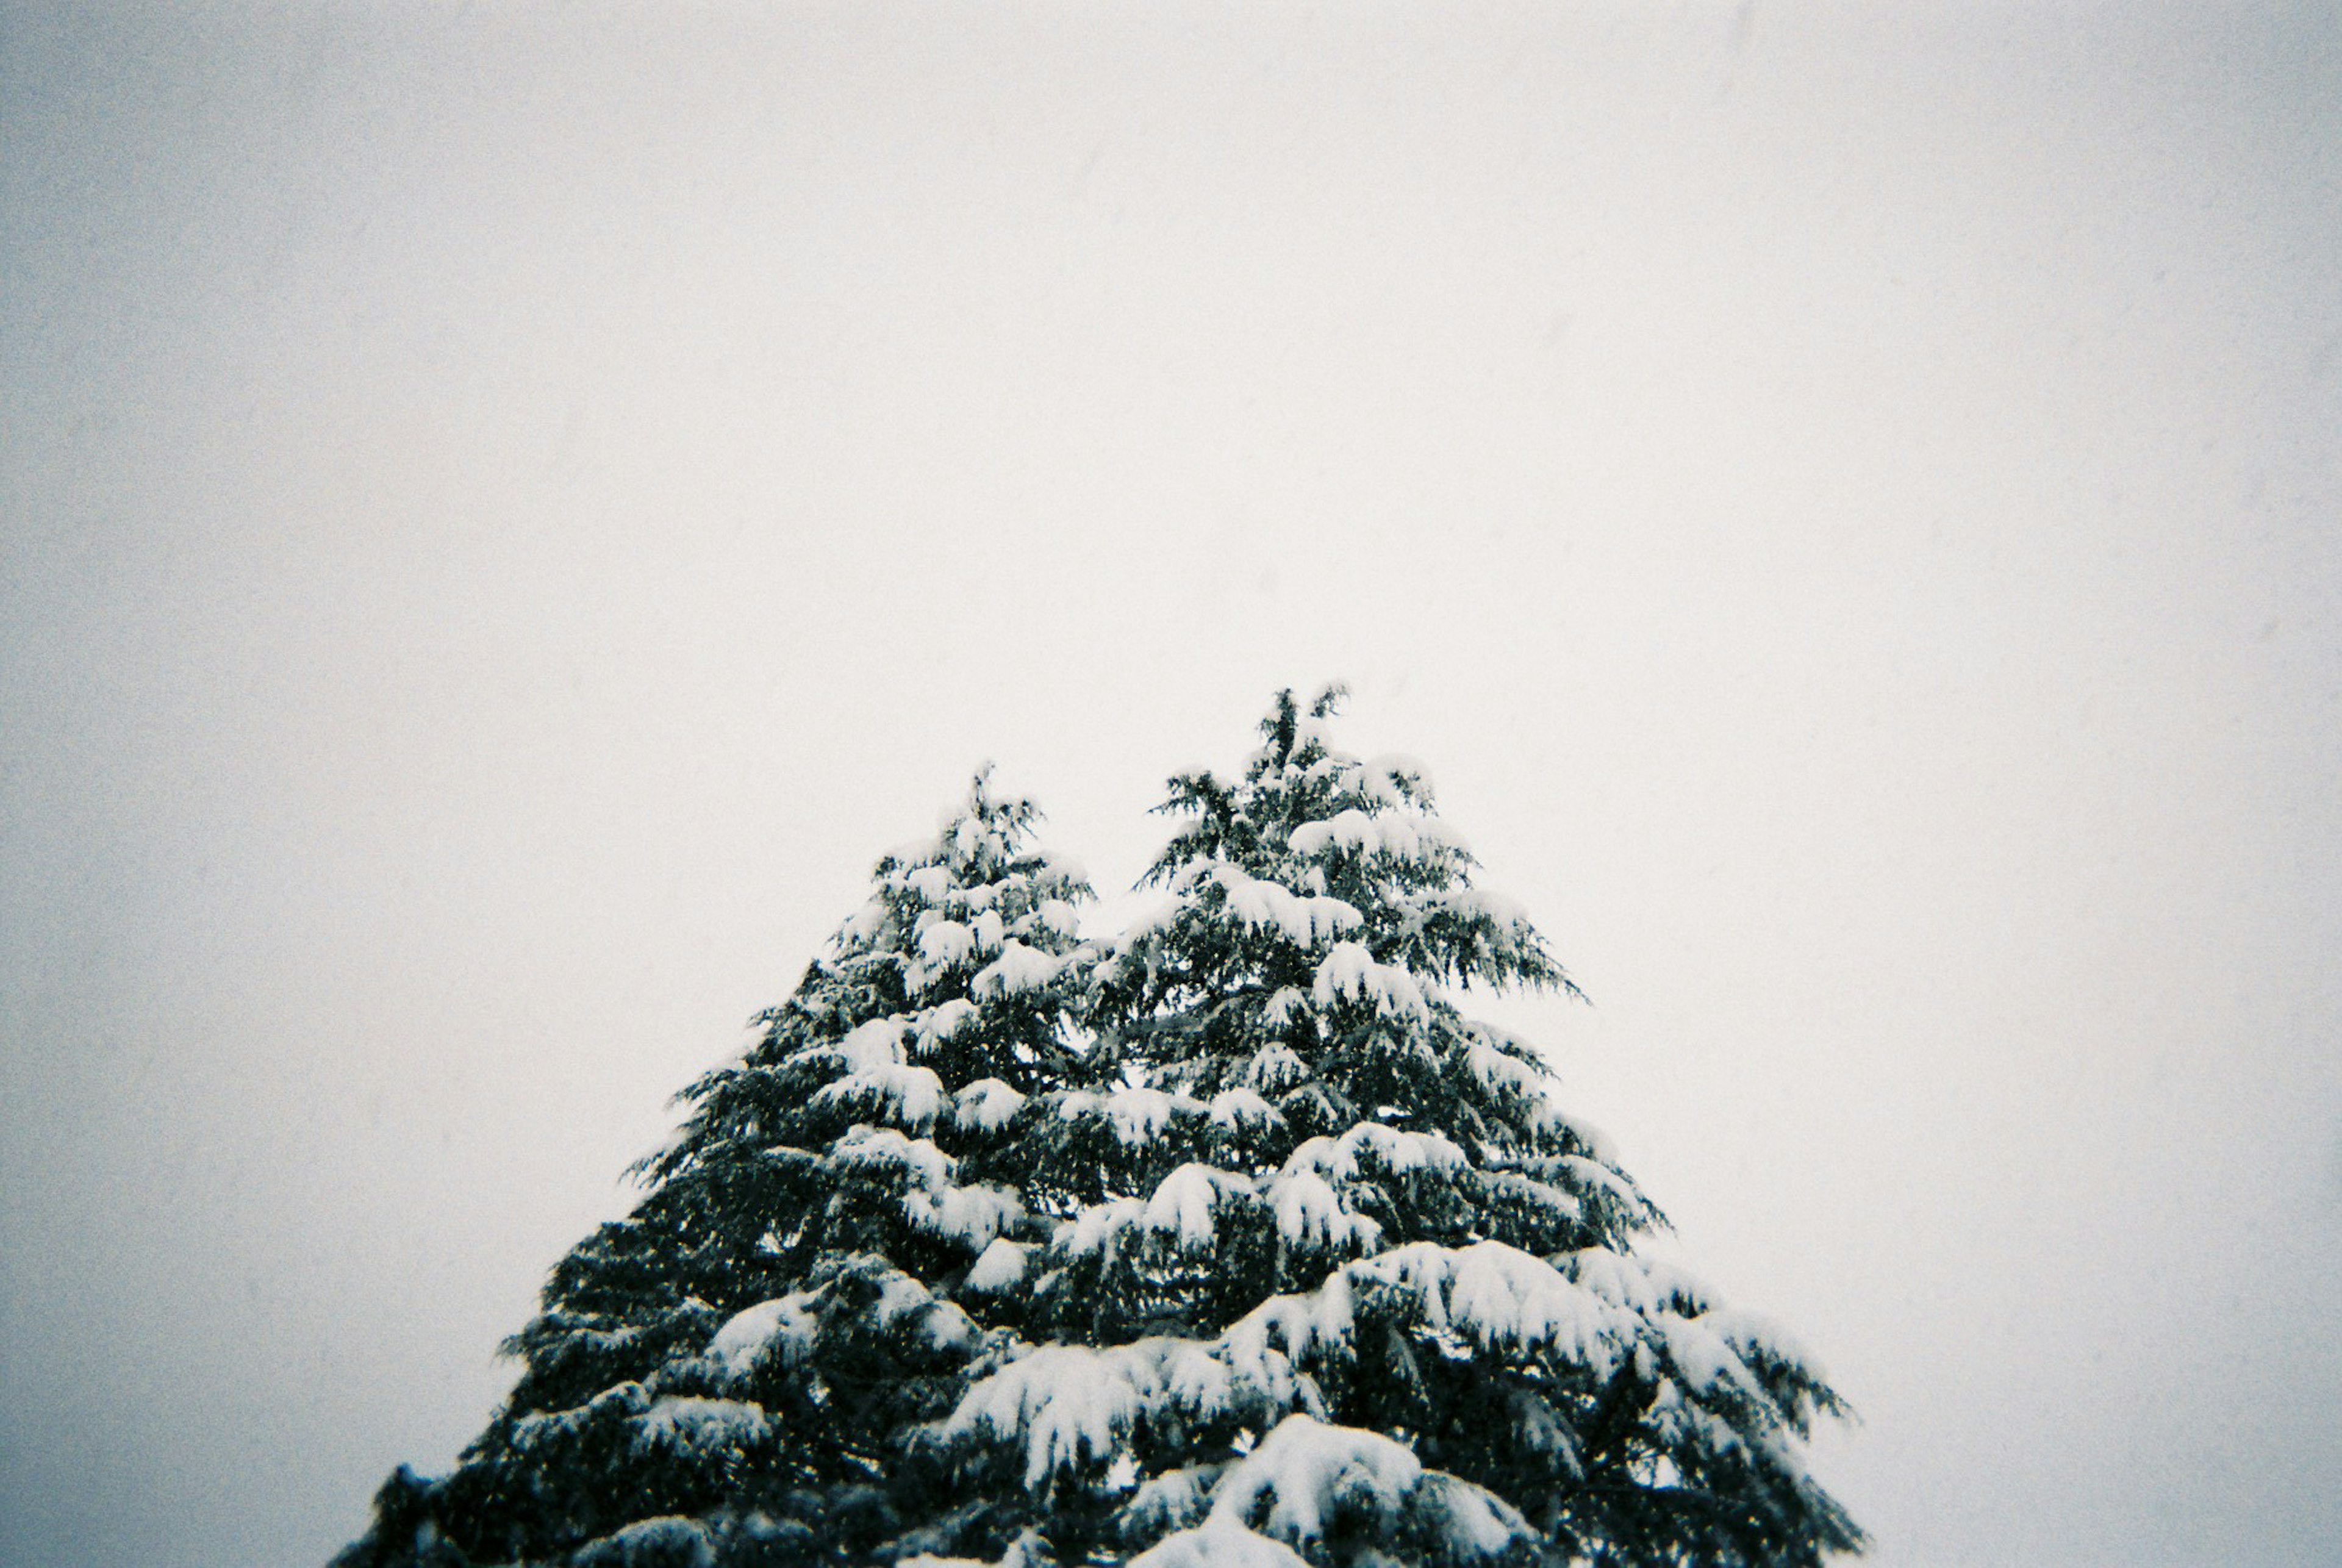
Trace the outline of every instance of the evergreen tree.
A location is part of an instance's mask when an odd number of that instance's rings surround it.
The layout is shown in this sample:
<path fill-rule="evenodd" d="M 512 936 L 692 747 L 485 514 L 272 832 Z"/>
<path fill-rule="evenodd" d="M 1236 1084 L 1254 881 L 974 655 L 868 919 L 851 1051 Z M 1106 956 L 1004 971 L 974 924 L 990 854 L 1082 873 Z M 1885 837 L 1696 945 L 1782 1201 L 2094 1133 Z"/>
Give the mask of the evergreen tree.
<path fill-rule="evenodd" d="M 1180 775 L 1164 809 L 1185 820 L 1149 875 L 1167 897 L 1098 964 L 1087 1006 L 1096 1038 L 1069 1086 L 1035 1097 L 1007 1129 L 1026 1213 L 1055 1226 L 1045 1245 L 1004 1233 L 966 1278 L 963 1300 L 992 1295 L 998 1333 L 933 1441 L 959 1464 L 956 1532 L 930 1535 L 1015 1564 L 1130 1562 L 1133 1568 L 1419 1563 L 1811 1564 L 1863 1539 L 1845 1512 L 1803 1473 L 1799 1449 L 1812 1418 L 1844 1407 L 1796 1345 L 1636 1244 L 1665 1222 L 1592 1130 L 1563 1114 L 1535 1049 L 1458 1011 L 1466 985 L 1570 987 L 1522 914 L 1473 884 L 1474 859 L 1436 813 L 1422 769 L 1399 758 L 1363 762 L 1331 749 L 1323 732 L 1341 694 L 1330 689 L 1304 712 L 1283 694 L 1241 779 Z"/>
<path fill-rule="evenodd" d="M 1085 984 L 1075 905 L 1089 894 L 1079 871 L 1028 846 L 1032 805 L 997 795 L 979 774 L 966 805 L 934 840 L 881 860 L 872 898 L 839 932 L 741 1062 L 706 1075 L 683 1094 L 690 1114 L 673 1144 L 637 1169 L 648 1191 L 629 1216 L 602 1226 L 554 1268 L 539 1315 L 505 1346 L 524 1366 L 508 1401 L 446 1478 L 425 1483 L 402 1467 L 378 1495 L 373 1530 L 338 1559 L 339 1568 L 489 1563 L 664 1565 L 849 1563 L 895 1558 L 952 1525 L 935 1465 L 906 1437 L 952 1409 L 986 1334 L 957 1301 L 970 1263 L 1000 1236 L 1033 1233 L 1008 1157 L 1010 1124 L 1029 1096 L 1061 1083 L 1069 1047 L 1069 1004 Z"/>

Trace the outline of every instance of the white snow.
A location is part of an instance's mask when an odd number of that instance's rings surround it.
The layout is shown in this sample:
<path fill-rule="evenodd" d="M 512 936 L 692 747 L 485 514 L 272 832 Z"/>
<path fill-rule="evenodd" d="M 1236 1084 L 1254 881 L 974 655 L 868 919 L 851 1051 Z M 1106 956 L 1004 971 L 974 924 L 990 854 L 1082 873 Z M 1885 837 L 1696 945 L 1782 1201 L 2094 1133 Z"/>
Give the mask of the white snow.
<path fill-rule="evenodd" d="M 1257 1052 L 1247 1065 L 1246 1074 L 1248 1084 L 1256 1089 L 1276 1093 L 1306 1078 L 1309 1071 L 1307 1065 L 1298 1054 L 1282 1044 L 1276 1044 Z"/>
<path fill-rule="evenodd" d="M 1306 824 L 1293 831 L 1288 843 L 1294 853 L 1314 859 L 1332 845 L 1366 858 L 1383 858 L 1416 864 L 1441 864 L 1464 849 L 1462 837 L 1438 817 L 1398 809 L 1372 814 L 1352 807 L 1329 819 Z"/>
<path fill-rule="evenodd" d="M 968 926 L 949 919 L 937 919 L 925 924 L 918 936 L 918 953 L 926 969 L 934 971 L 966 963 L 975 954 L 977 944 L 976 934 Z"/>
<path fill-rule="evenodd" d="M 931 1190 L 941 1187 L 948 1179 L 954 1164 L 931 1140 L 923 1137 L 915 1140 L 892 1128 L 856 1126 L 833 1144 L 832 1156 L 846 1165 L 877 1170 L 898 1169 L 908 1171 L 917 1184 Z"/>
<path fill-rule="evenodd" d="M 1058 1225 L 1052 1244 L 1079 1256 L 1096 1250 L 1128 1225 L 1137 1222 L 1145 1213 L 1146 1202 L 1136 1198 L 1117 1198 L 1086 1206 L 1074 1218 Z"/>
<path fill-rule="evenodd" d="M 579 1550 L 573 1560 L 584 1568 L 615 1568 L 646 1562 L 711 1568 L 716 1559 L 714 1544 L 705 1526 L 696 1520 L 678 1515 L 666 1515 L 635 1522 Z"/>
<path fill-rule="evenodd" d="M 1069 1092 L 1059 1100 L 1059 1114 L 1069 1121 L 1093 1115 L 1105 1115 L 1121 1143 L 1129 1146 L 1154 1141 L 1169 1124 L 1175 1114 L 1196 1114 L 1204 1113 L 1206 1107 L 1189 1097 L 1143 1086 L 1126 1086 L 1103 1095 L 1087 1092 Z"/>
<path fill-rule="evenodd" d="M 1568 1220 L 1574 1220 L 1583 1213 L 1583 1205 L 1577 1197 L 1563 1190 L 1513 1171 L 1496 1169 L 1484 1171 L 1483 1175 L 1491 1187 L 1528 1204 L 1553 1212 Z"/>
<path fill-rule="evenodd" d="M 1346 997 L 1372 1003 L 1377 1013 L 1421 1021 L 1428 1017 L 1427 1004 L 1420 985 L 1404 968 L 1377 964 L 1364 944 L 1346 941 L 1335 944 L 1317 968 L 1312 993 L 1320 1005 L 1329 1006 Z"/>
<path fill-rule="evenodd" d="M 1426 1471 L 1415 1492 L 1416 1503 L 1442 1515 L 1445 1535 L 1452 1545 L 1480 1556 L 1496 1555 L 1524 1537 L 1533 1537 L 1536 1532 L 1516 1510 L 1492 1492 L 1445 1472 Z"/>
<path fill-rule="evenodd" d="M 1224 1462 L 1180 1467 L 1150 1479 L 1136 1489 L 1122 1513 L 1126 1525 L 1141 1530 L 1186 1528 L 1201 1519 L 1208 1511 L 1210 1491 L 1228 1467 Z"/>
<path fill-rule="evenodd" d="M 1550 1347 L 1571 1360 L 1608 1370 L 1636 1336 L 1635 1323 L 1538 1257 L 1494 1241 L 1484 1241 L 1456 1250 L 1424 1242 L 1394 1249 L 1356 1267 L 1414 1288 L 1430 1323 L 1450 1324 L 1486 1348 L 1524 1350 Z"/>
<path fill-rule="evenodd" d="M 1428 804 L 1435 793 L 1432 776 L 1426 767 L 1417 759 L 1406 754 L 1386 753 L 1366 759 L 1359 767 L 1356 787 L 1363 794 L 1380 801 L 1397 804 L 1402 799 L 1401 785 L 1411 791 L 1418 801 Z"/>
<path fill-rule="evenodd" d="M 1752 1373 L 1726 1340 L 1699 1320 L 1664 1311 L 1651 1319 L 1664 1336 L 1670 1359 L 1687 1387 L 1705 1393 L 1724 1382 L 1734 1385 L 1743 1393 L 1760 1398 L 1764 1396 Z"/>
<path fill-rule="evenodd" d="M 1368 1501 L 1381 1519 L 1391 1519 L 1423 1472 L 1419 1459 L 1405 1445 L 1376 1432 L 1326 1424 L 1306 1413 L 1289 1414 L 1225 1476 L 1215 1494 L 1211 1517 L 1238 1524 L 1248 1523 L 1262 1498 L 1270 1500 L 1265 1525 L 1270 1533 L 1295 1542 L 1310 1541 L 1323 1534 L 1326 1515 L 1337 1500 L 1348 1506 Z"/>
<path fill-rule="evenodd" d="M 813 1341 L 817 1320 L 806 1309 L 809 1293 L 797 1293 L 788 1296 L 759 1303 L 735 1314 L 718 1329 L 706 1348 L 706 1354 L 723 1363 L 727 1372 L 736 1376 L 746 1373 L 776 1342 L 785 1355 L 792 1357 Z"/>
<path fill-rule="evenodd" d="M 874 898 L 867 902 L 843 924 L 831 939 L 830 947 L 833 954 L 843 954 L 870 943 L 883 930 L 891 913 L 890 905 L 883 899 Z"/>
<path fill-rule="evenodd" d="M 1003 943 L 999 956 L 972 977 L 968 989 L 976 996 L 1006 995 L 1040 989 L 1056 978 L 1066 961 L 1012 939 Z"/>
<path fill-rule="evenodd" d="M 850 1069 L 866 1071 L 903 1061 L 904 1021 L 896 1015 L 868 1021 L 848 1033 L 836 1046 Z"/>
<path fill-rule="evenodd" d="M 1355 906 L 1329 895 L 1296 894 L 1278 883 L 1256 879 L 1230 864 L 1212 863 L 1208 876 L 1225 891 L 1227 910 L 1250 930 L 1275 929 L 1296 946 L 1309 948 L 1363 924 L 1363 916 Z"/>
<path fill-rule="evenodd" d="M 1600 1189 L 1608 1191 L 1622 1200 L 1634 1203 L 1637 1195 L 1620 1175 L 1604 1164 L 1576 1155 L 1564 1155 L 1560 1163 L 1580 1184 L 1581 1190 Z"/>
<path fill-rule="evenodd" d="M 825 1086 L 812 1097 L 812 1104 L 818 1106 L 840 1104 L 885 1106 L 909 1131 L 924 1134 L 930 1129 L 945 1101 L 941 1080 L 931 1069 L 890 1062 L 856 1071 Z"/>
<path fill-rule="evenodd" d="M 1205 1164 L 1190 1163 L 1179 1166 L 1159 1184 L 1146 1205 L 1140 1221 L 1147 1229 L 1163 1233 L 1176 1233 L 1183 1245 L 1201 1248 L 1215 1240 L 1214 1204 L 1224 1192 L 1251 1196 L 1251 1184 L 1240 1177 Z"/>
<path fill-rule="evenodd" d="M 979 1252 L 1026 1213 L 1019 1194 L 1007 1187 L 982 1183 L 965 1186 L 946 1183 L 926 1190 L 913 1189 L 902 1200 L 906 1219 L 918 1230 L 958 1242 L 971 1252 Z"/>
<path fill-rule="evenodd" d="M 888 1269 L 872 1315 L 882 1329 L 891 1328 L 906 1318 L 916 1318 L 928 1341 L 939 1349 L 966 1344 L 976 1334 L 973 1323 L 956 1304 L 936 1300 L 920 1281 L 898 1270 Z"/>
<path fill-rule="evenodd" d="M 987 1077 L 971 1083 L 960 1090 L 955 1100 L 954 1122 L 960 1127 L 995 1133 L 1008 1124 L 1026 1101 L 1026 1096 L 1000 1079 Z"/>
<path fill-rule="evenodd" d="M 1790 1365 L 1817 1382 L 1827 1382 L 1827 1369 L 1799 1340 L 1759 1313 L 1739 1309 L 1704 1311 L 1699 1320 L 1712 1329 L 1745 1360 L 1753 1356 Z"/>
<path fill-rule="evenodd" d="M 1236 1523 L 1214 1515 L 1198 1527 L 1171 1534 L 1130 1561 L 1129 1568 L 1309 1568 L 1305 1560 L 1284 1545 L 1259 1535 Z"/>
<path fill-rule="evenodd" d="M 1466 1063 L 1475 1078 L 1486 1087 L 1498 1092 L 1527 1095 L 1539 1094 L 1548 1079 L 1543 1068 L 1505 1051 L 1488 1033 L 1476 1026 L 1466 1035 Z"/>
<path fill-rule="evenodd" d="M 1118 1456 L 1135 1422 L 1146 1413 L 1212 1418 L 1235 1411 L 1262 1413 L 1289 1405 L 1298 1391 L 1282 1357 L 1265 1357 L 1254 1367 L 1239 1370 L 1210 1343 L 1156 1336 L 1106 1350 L 1062 1343 L 1036 1348 L 979 1381 L 968 1390 L 944 1425 L 946 1436 L 962 1436 L 981 1431 L 1026 1446 L 1026 1485 L 1037 1488 L 1056 1471 L 1090 1460 L 1106 1461 Z"/>
<path fill-rule="evenodd" d="M 1380 1237 L 1380 1226 L 1372 1217 L 1346 1211 L 1333 1187 L 1316 1171 L 1306 1169 L 1278 1174 L 1268 1183 L 1267 1196 L 1281 1235 L 1290 1244 L 1346 1248 L 1371 1246 Z"/>
<path fill-rule="evenodd" d="M 986 908 L 976 914 L 969 925 L 978 950 L 988 953 L 997 951 L 1002 947 L 1004 937 L 1003 921 L 996 909 Z"/>
<path fill-rule="evenodd" d="M 1024 1277 L 1029 1245 L 996 1237 L 979 1255 L 966 1277 L 966 1285 L 972 1290 L 989 1293 L 1004 1290 L 1021 1282 Z"/>
<path fill-rule="evenodd" d="M 1249 1088 L 1236 1087 L 1220 1093 L 1208 1103 L 1211 1121 L 1223 1127 L 1236 1130 L 1249 1122 L 1267 1126 L 1280 1124 L 1284 1118 L 1263 1097 Z"/>
<path fill-rule="evenodd" d="M 909 892 L 929 902 L 940 900 L 950 889 L 953 879 L 949 867 L 940 864 L 929 864 L 898 872 L 892 880 L 900 890 Z"/>
<path fill-rule="evenodd" d="M 1306 1141 L 1295 1150 L 1282 1167 L 1285 1175 L 1312 1169 L 1334 1182 L 1355 1180 L 1367 1154 L 1385 1170 L 1396 1174 L 1418 1169 L 1455 1169 L 1468 1163 L 1463 1149 L 1439 1133 L 1416 1133 L 1376 1122 L 1360 1122 L 1336 1139 L 1320 1134 Z"/>
<path fill-rule="evenodd" d="M 636 1443 L 637 1449 L 661 1447 L 696 1452 L 746 1446 L 763 1440 L 769 1431 L 764 1410 L 754 1403 L 686 1396 L 667 1396 L 658 1399 L 638 1421 Z"/>
<path fill-rule="evenodd" d="M 1275 1348 L 1299 1363 L 1319 1345 L 1345 1341 L 1353 1329 L 1355 1292 L 1365 1285 L 1396 1286 L 1413 1294 L 1425 1321 L 1434 1328 L 1452 1329 L 1486 1350 L 1516 1352 L 1543 1349 L 1607 1373 L 1637 1341 L 1640 1319 L 1585 1289 L 1537 1257 L 1492 1240 L 1452 1249 L 1430 1243 L 1412 1243 L 1344 1266 L 1313 1292 L 1271 1297 L 1226 1331 L 1230 1344 L 1256 1356 Z"/>
<path fill-rule="evenodd" d="M 963 996 L 942 1003 L 926 1013 L 917 1029 L 924 1044 L 955 1038 L 959 1031 L 977 1016 L 977 1007 Z"/>
<path fill-rule="evenodd" d="M 1272 1026 L 1281 1027 L 1288 1022 L 1295 1012 L 1307 1004 L 1309 999 L 1307 994 L 1294 986 L 1282 986 L 1272 995 L 1263 1010 L 1264 1020 Z"/>

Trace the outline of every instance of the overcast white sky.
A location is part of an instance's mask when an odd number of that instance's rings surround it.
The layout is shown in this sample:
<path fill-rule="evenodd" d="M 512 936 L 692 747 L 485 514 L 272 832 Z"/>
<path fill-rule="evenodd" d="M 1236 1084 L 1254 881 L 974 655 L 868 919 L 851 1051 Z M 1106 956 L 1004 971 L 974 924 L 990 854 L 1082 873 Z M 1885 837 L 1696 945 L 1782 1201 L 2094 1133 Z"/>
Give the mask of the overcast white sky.
<path fill-rule="evenodd" d="M 1894 1565 L 2331 1563 L 2342 1513 L 2342 17 L 2333 6 L 1417 5 L 29 6 L 6 0 L 0 21 L 0 1550 L 7 1564 L 315 1565 L 352 1534 L 393 1463 L 444 1468 L 507 1385 L 493 1353 L 564 1248 L 628 1200 L 617 1175 L 670 1125 L 664 1102 L 789 988 L 883 848 L 922 831 L 989 756 L 1112 894 L 1150 856 L 1164 774 L 1239 759 L 1272 690 L 1349 678 L 1353 749 L 1418 754 L 1498 886 L 1525 903 L 1595 1002 L 1508 1006 L 1677 1223 L 1686 1260 L 1810 1343 L 1867 1417 L 1815 1456 Z"/>

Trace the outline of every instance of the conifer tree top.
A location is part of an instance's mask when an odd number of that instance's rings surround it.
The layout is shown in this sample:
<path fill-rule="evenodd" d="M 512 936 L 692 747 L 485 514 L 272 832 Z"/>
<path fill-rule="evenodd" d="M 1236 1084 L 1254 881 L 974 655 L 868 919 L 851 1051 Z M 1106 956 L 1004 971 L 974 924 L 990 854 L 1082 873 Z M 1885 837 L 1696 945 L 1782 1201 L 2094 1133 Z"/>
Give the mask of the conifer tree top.
<path fill-rule="evenodd" d="M 1160 903 L 1112 939 L 1078 937 L 1079 870 L 1030 844 L 1035 810 L 978 775 L 937 834 L 880 858 L 871 889 L 742 1058 L 692 1084 L 679 1137 L 646 1164 L 646 1197 L 556 1266 L 540 1314 L 510 1344 L 526 1364 L 510 1402 L 446 1479 L 393 1478 L 348 1568 L 473 1561 L 713 1568 L 847 1563 L 1460 1568 L 1466 1564 L 1814 1564 L 1862 1534 L 1802 1468 L 1801 1438 L 1839 1399 L 1795 1342 L 1639 1246 L 1661 1219 L 1598 1133 L 1566 1113 L 1542 1052 L 1465 1014 L 1472 985 L 1575 989 L 1521 909 L 1476 884 L 1477 864 L 1411 759 L 1351 757 L 1329 735 L 1342 692 L 1329 687 L 1305 706 L 1279 693 L 1240 774 L 1176 775 L 1162 808 L 1176 825 L 1146 877 Z"/>

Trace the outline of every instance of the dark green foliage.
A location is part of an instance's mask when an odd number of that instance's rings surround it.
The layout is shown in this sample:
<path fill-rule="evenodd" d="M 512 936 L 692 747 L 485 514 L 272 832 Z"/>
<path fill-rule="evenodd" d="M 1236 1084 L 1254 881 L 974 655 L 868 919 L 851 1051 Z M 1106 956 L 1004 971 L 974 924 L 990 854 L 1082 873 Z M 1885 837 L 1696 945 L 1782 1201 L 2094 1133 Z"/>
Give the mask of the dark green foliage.
<path fill-rule="evenodd" d="M 525 1367 L 509 1403 L 444 1480 L 394 1476 L 346 1568 L 473 1562 L 639 1564 L 1131 1563 L 1133 1568 L 1499 1568 L 1526 1563 L 1804 1565 L 1861 1545 L 1861 1533 L 1801 1469 L 1808 1423 L 1844 1407 L 1795 1344 L 1640 1246 L 1665 1222 L 1593 1131 L 1560 1112 L 1540 1053 L 1461 1011 L 1469 986 L 1575 989 L 1520 911 L 1474 884 L 1477 863 L 1437 815 L 1419 766 L 1344 755 L 1326 736 L 1338 691 L 1305 706 L 1281 695 L 1241 776 L 1179 775 L 1165 805 L 1178 825 L 1147 878 L 1162 903 L 1110 944 L 1074 942 L 1077 876 L 1023 846 L 1031 808 L 977 790 L 933 846 L 879 864 L 876 892 L 742 1059 L 692 1085 L 679 1138 L 642 1167 L 647 1195 L 555 1267 L 540 1315 L 507 1344 Z"/>
<path fill-rule="evenodd" d="M 1474 859 L 1436 814 L 1421 769 L 1399 758 L 1365 763 L 1332 749 L 1323 732 L 1340 694 L 1328 691 L 1306 710 L 1281 696 L 1241 777 L 1176 776 L 1166 809 L 1183 820 L 1147 878 L 1168 896 L 1102 958 L 1089 1007 L 1098 1043 L 1026 1143 L 1027 1191 L 1059 1227 L 1016 1272 L 1023 1295 L 998 1313 L 1043 1352 L 1002 1353 L 945 1427 L 968 1470 L 1069 1560 L 1149 1546 L 1148 1568 L 1196 1562 L 1434 1563 L 1807 1563 L 1861 1541 L 1841 1509 L 1803 1476 L 1795 1443 L 1837 1399 L 1794 1347 L 1634 1247 L 1663 1221 L 1593 1134 L 1558 1111 L 1536 1052 L 1458 1012 L 1462 985 L 1572 987 L 1521 914 L 1473 885 Z M 1387 1485 L 1365 1483 L 1379 1453 Z"/>
<path fill-rule="evenodd" d="M 1031 1227 L 1013 1180 L 1003 1185 L 1004 1120 L 1026 1093 L 1059 1078 L 1067 1049 L 1067 1004 L 1084 983 L 1073 905 L 1089 894 L 1078 873 L 1026 847 L 1033 808 L 997 797 L 980 775 L 966 807 L 930 845 L 881 861 L 873 898 L 841 931 L 744 1058 L 686 1090 L 690 1114 L 674 1144 L 640 1167 L 648 1193 L 629 1216 L 603 1226 L 555 1265 L 538 1316 L 505 1345 L 524 1367 L 510 1399 L 448 1477 L 425 1484 L 403 1469 L 382 1492 L 374 1529 L 341 1559 L 345 1566 L 425 1563 L 817 1563 L 861 1562 L 924 1517 L 928 1472 L 909 1451 L 912 1433 L 951 1410 L 983 1333 L 950 1297 L 969 1263 L 996 1233 Z"/>

